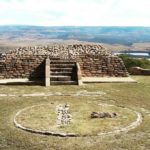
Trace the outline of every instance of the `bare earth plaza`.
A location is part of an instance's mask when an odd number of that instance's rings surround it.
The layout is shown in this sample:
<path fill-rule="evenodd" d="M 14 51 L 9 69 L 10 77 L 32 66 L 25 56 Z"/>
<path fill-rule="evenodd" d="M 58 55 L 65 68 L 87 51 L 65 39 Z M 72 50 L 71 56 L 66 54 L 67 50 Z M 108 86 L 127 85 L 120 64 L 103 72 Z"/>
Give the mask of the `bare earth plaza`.
<path fill-rule="evenodd" d="M 92 44 L 74 44 L 72 45 L 56 45 L 36 47 L 22 47 L 14 49 L 0 55 L 0 130 L 0 149 L 5 150 L 26 150 L 34 149 L 38 150 L 61 149 L 110 149 L 114 150 L 118 147 L 123 150 L 126 149 L 136 150 L 149 149 L 150 137 L 150 105 L 149 101 L 150 93 L 150 76 L 130 76 L 121 58 L 111 55 L 105 48 L 100 45 Z"/>

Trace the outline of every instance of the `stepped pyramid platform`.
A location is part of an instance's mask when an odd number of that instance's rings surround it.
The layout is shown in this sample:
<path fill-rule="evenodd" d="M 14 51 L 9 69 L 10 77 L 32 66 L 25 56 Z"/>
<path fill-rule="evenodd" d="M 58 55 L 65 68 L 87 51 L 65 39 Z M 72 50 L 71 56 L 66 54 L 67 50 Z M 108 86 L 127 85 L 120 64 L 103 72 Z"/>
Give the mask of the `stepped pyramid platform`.
<path fill-rule="evenodd" d="M 110 77 L 127 77 L 129 76 L 127 71 L 122 60 L 116 56 L 112 56 L 107 50 L 100 45 L 96 44 L 81 44 L 65 45 L 61 45 L 57 44 L 57 45 L 46 46 L 42 47 L 21 47 L 0 55 L 0 80 L 9 79 L 28 79 L 32 81 L 38 80 L 42 82 L 44 81 L 48 83 L 45 85 L 59 85 L 82 84 L 82 77 L 85 81 L 85 79 L 90 78 L 90 80 L 95 78 Z"/>

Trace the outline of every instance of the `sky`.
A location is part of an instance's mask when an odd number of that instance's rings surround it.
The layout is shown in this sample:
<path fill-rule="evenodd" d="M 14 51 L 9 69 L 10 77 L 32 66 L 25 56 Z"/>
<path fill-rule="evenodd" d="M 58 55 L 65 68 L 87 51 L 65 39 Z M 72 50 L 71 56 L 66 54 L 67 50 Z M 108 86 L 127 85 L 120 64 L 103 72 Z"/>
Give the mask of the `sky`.
<path fill-rule="evenodd" d="M 21 25 L 54 26 L 150 26 L 150 0 L 0 0 L 0 25 Z"/>

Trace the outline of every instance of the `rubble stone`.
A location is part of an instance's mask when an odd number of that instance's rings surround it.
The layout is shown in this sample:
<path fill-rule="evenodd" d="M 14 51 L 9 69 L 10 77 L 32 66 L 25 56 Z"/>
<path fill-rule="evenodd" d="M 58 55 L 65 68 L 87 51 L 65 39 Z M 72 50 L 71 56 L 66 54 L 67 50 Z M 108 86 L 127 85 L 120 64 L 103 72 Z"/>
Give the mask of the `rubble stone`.
<path fill-rule="evenodd" d="M 91 118 L 114 118 L 118 115 L 116 113 L 102 112 L 92 112 L 91 114 Z"/>
<path fill-rule="evenodd" d="M 56 107 L 57 121 L 57 125 L 61 126 L 68 125 L 71 123 L 72 117 L 69 111 L 69 107 L 71 107 L 67 104 L 63 105 L 59 105 Z"/>

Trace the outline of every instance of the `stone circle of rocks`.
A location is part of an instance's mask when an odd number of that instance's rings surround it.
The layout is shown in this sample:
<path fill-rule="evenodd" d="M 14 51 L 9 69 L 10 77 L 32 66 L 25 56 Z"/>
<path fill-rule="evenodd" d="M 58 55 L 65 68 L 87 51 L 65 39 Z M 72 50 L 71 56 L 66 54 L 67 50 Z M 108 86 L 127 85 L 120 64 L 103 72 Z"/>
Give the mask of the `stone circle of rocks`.
<path fill-rule="evenodd" d="M 91 118 L 113 118 L 117 117 L 117 114 L 115 112 L 111 113 L 107 112 L 92 112 L 91 114 Z"/>
<path fill-rule="evenodd" d="M 12 93 L 4 94 L 0 94 L 0 97 L 37 97 L 41 96 L 42 97 L 57 96 L 76 96 L 74 97 L 81 96 L 101 96 L 106 95 L 106 93 L 101 91 L 89 92 L 85 90 L 84 91 L 74 92 L 76 93 L 72 92 L 63 93 L 61 92 L 55 92 L 41 93 L 35 93 L 27 94 L 29 93 L 25 94 L 10 94 Z"/>
<path fill-rule="evenodd" d="M 59 104 L 61 105 L 56 106 L 57 121 L 57 125 L 60 126 L 65 126 L 70 124 L 72 120 L 72 116 L 69 111 L 69 109 L 70 105 L 66 104 L 65 105 Z"/>
<path fill-rule="evenodd" d="M 43 130 L 45 131 L 42 130 L 34 129 L 27 127 L 24 126 L 20 123 L 18 123 L 17 119 L 23 112 L 33 108 L 46 105 L 47 104 L 39 104 L 41 105 L 36 105 L 29 107 L 23 109 L 17 112 L 17 113 L 14 117 L 14 123 L 16 127 L 21 129 L 32 133 L 36 133 L 46 135 L 60 136 L 63 137 L 78 137 L 82 136 L 74 133 L 63 133 L 57 132 L 46 130 L 47 131 Z M 123 127 L 119 129 L 114 130 L 109 132 L 103 132 L 97 133 L 96 137 L 97 136 L 112 136 L 116 134 L 125 133 L 126 133 L 131 130 L 134 129 L 141 124 L 143 119 L 142 120 L 142 116 L 141 113 L 140 113 L 136 111 L 132 110 L 133 112 L 134 113 L 135 113 L 137 118 L 136 119 L 136 120 L 131 123 L 127 126 Z M 109 106 L 113 106 L 115 105 L 101 104 L 103 107 L 103 105 L 106 106 L 106 105 Z M 132 109 L 126 108 L 127 110 L 131 110 Z"/>

